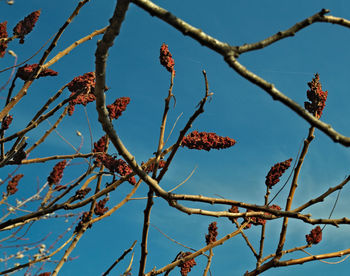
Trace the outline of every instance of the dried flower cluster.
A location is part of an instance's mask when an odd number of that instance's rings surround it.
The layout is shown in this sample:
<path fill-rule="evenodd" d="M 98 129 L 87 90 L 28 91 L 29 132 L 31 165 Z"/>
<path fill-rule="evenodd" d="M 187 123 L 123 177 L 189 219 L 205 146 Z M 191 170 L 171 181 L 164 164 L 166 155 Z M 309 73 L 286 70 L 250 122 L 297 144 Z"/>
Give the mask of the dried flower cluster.
<path fill-rule="evenodd" d="M 105 207 L 105 205 L 109 199 L 108 198 L 104 198 L 104 199 L 99 201 L 96 205 L 94 209 L 94 211 L 95 215 L 100 216 L 104 214 L 104 213 L 108 211 L 108 207 Z"/>
<path fill-rule="evenodd" d="M 17 73 L 17 77 L 25 81 L 29 80 L 30 77 L 33 73 L 38 67 L 38 64 L 27 65 L 27 64 L 18 69 Z M 58 74 L 59 73 L 55 71 L 47 68 L 44 68 L 40 73 L 37 78 L 48 76 L 57 76 Z"/>
<path fill-rule="evenodd" d="M 104 136 L 103 136 L 96 142 L 94 142 L 94 146 L 93 150 L 94 154 L 96 152 L 104 152 L 106 148 L 107 139 L 107 135 Z"/>
<path fill-rule="evenodd" d="M 154 168 L 154 165 L 156 164 L 153 163 L 145 169 L 145 173 L 146 172 L 148 173 L 153 172 Z M 158 168 L 163 168 L 165 166 L 166 162 L 164 160 L 160 160 L 159 165 L 158 163 Z"/>
<path fill-rule="evenodd" d="M 196 265 L 196 263 L 194 259 L 191 259 L 179 265 L 179 267 L 182 269 L 180 270 L 181 276 L 187 276 L 190 271 L 191 271 L 192 267 Z M 184 252 L 177 258 L 183 258 L 191 254 L 191 252 Z"/>
<path fill-rule="evenodd" d="M 79 200 L 83 199 L 91 190 L 92 189 L 88 187 L 84 189 L 81 189 L 77 190 L 75 194 L 75 198 Z"/>
<path fill-rule="evenodd" d="M 50 276 L 51 274 L 51 272 L 45 272 L 38 275 L 39 276 Z"/>
<path fill-rule="evenodd" d="M 320 226 L 318 226 L 313 229 L 313 231 L 312 229 L 309 235 L 306 235 L 306 242 L 309 244 L 318 244 L 322 239 L 322 230 Z"/>
<path fill-rule="evenodd" d="M 2 130 L 7 130 L 12 122 L 13 118 L 13 116 L 11 115 L 6 115 L 2 121 Z"/>
<path fill-rule="evenodd" d="M 235 213 L 239 213 L 239 210 L 237 206 L 233 206 L 233 204 L 229 210 L 228 208 L 228 212 Z M 227 218 L 233 223 L 235 223 L 237 220 L 237 218 L 229 217 Z"/>
<path fill-rule="evenodd" d="M 291 164 L 292 158 L 291 158 L 287 160 L 276 164 L 272 167 L 271 168 L 268 174 L 267 174 L 265 183 L 267 187 L 271 188 L 281 180 L 279 179 L 283 174 L 290 166 Z"/>
<path fill-rule="evenodd" d="M 23 174 L 19 174 L 12 177 L 12 179 L 8 182 L 7 189 L 7 193 L 8 195 L 12 195 L 16 193 L 18 191 L 17 186 L 19 181 L 23 176 Z"/>
<path fill-rule="evenodd" d="M 66 166 L 67 162 L 68 161 L 64 160 L 59 162 L 54 166 L 52 171 L 47 179 L 49 185 L 55 184 L 56 186 L 60 182 L 63 176 L 63 172 Z"/>
<path fill-rule="evenodd" d="M 71 97 L 75 95 L 75 94 L 79 94 L 76 98 L 70 101 L 69 106 L 68 113 L 71 117 L 75 109 L 75 105 L 77 104 L 81 104 L 85 106 L 90 102 L 94 102 L 96 98 L 94 94 L 95 82 L 95 73 L 93 72 L 88 72 L 81 76 L 75 77 L 67 86 L 70 92 L 72 92 L 70 96 Z"/>
<path fill-rule="evenodd" d="M 7 30 L 7 21 L 3 21 L 5 22 L 0 23 L 0 40 L 2 39 L 6 39 L 8 37 Z M 8 41 L 5 40 L 0 42 L 0 58 L 1 58 L 5 55 L 7 47 Z"/>
<path fill-rule="evenodd" d="M 250 228 L 252 223 L 254 226 L 260 225 L 264 225 L 266 222 L 266 220 L 262 218 L 258 217 L 250 217 L 248 218 L 244 218 L 244 222 L 248 221 L 250 218 L 250 222 L 246 227 L 246 228 Z M 280 210 L 281 210 L 281 207 L 277 205 L 273 204 L 274 205 L 268 206 L 269 209 Z M 267 212 L 265 215 L 271 215 L 271 214 Z M 253 211 L 251 210 L 247 210 L 247 212 Z"/>
<path fill-rule="evenodd" d="M 206 243 L 208 245 L 215 242 L 216 240 L 216 238 L 218 234 L 217 229 L 218 229 L 217 226 L 217 222 L 213 222 L 209 225 L 208 229 L 208 233 L 209 234 L 205 235 Z"/>
<path fill-rule="evenodd" d="M 222 149 L 232 147 L 236 142 L 235 140 L 228 137 L 225 137 L 219 136 L 215 133 L 193 131 L 189 134 L 183 138 L 182 143 L 181 145 L 186 147 L 190 149 L 204 150 L 209 151 L 212 149 Z"/>
<path fill-rule="evenodd" d="M 168 45 L 167 45 L 164 43 L 163 43 L 160 49 L 160 57 L 159 57 L 161 65 L 163 65 L 171 74 L 174 70 L 174 67 L 175 63 L 173 58 L 172 57 L 171 53 L 169 52 Z"/>
<path fill-rule="evenodd" d="M 14 27 L 13 32 L 14 35 L 19 37 L 20 39 L 20 43 L 23 44 L 25 35 L 26 35 L 32 31 L 36 23 L 37 22 L 41 12 L 40 10 L 33 12 L 27 16 L 22 20 Z"/>
<path fill-rule="evenodd" d="M 125 161 L 121 159 L 117 159 L 117 158 L 105 153 L 104 153 L 97 156 L 96 157 L 97 164 L 102 163 L 109 171 L 113 173 L 116 172 L 121 176 L 125 176 L 133 172 L 131 168 L 129 167 Z M 136 184 L 136 180 L 134 176 L 133 176 L 128 179 L 128 182 L 134 185 Z"/>
<path fill-rule="evenodd" d="M 114 103 L 106 106 L 109 112 L 109 118 L 112 119 L 118 119 L 122 114 L 122 112 L 126 110 L 126 108 L 130 101 L 130 98 L 128 97 L 123 97 L 116 99 Z"/>
<path fill-rule="evenodd" d="M 324 109 L 326 100 L 327 100 L 328 92 L 326 91 L 322 91 L 322 87 L 319 81 L 319 74 L 316 73 L 314 78 L 313 78 L 311 82 L 308 83 L 310 90 L 307 90 L 307 97 L 310 102 L 304 102 L 305 109 L 306 109 L 316 117 L 319 118 L 321 117 L 323 109 Z"/>

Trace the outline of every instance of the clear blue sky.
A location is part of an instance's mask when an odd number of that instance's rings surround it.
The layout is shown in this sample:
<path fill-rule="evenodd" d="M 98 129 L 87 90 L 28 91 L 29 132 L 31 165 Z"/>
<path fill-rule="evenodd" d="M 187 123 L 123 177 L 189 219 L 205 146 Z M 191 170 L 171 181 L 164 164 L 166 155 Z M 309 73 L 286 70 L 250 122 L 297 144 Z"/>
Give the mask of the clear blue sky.
<path fill-rule="evenodd" d="M 212 101 L 206 105 L 205 111 L 193 125 L 193 130 L 212 132 L 236 139 L 238 144 L 227 150 L 206 152 L 181 149 L 162 183 L 163 189 L 170 189 L 185 179 L 197 165 L 197 170 L 187 183 L 176 192 L 213 196 L 217 195 L 254 204 L 263 204 L 265 189 L 265 176 L 272 165 L 297 155 L 302 139 L 306 137 L 309 125 L 282 104 L 273 101 L 270 96 L 232 71 L 220 56 L 180 33 L 158 19 L 131 4 L 120 34 L 110 52 L 108 63 L 107 84 L 110 89 L 107 94 L 107 102 L 111 103 L 118 97 L 127 96 L 132 99 L 126 111 L 116 124 L 120 137 L 139 162 L 147 160 L 156 149 L 163 106 L 169 83 L 169 74 L 159 63 L 159 48 L 163 42 L 167 43 L 175 61 L 176 77 L 173 91 L 176 97 L 176 107 L 170 109 L 167 133 L 178 116 L 183 113 L 169 141 L 169 145 L 176 140 L 176 136 L 194 110 L 204 93 L 203 68 L 207 71 L 210 89 L 214 94 Z M 350 98 L 348 88 L 350 53 L 350 30 L 336 25 L 317 23 L 288 38 L 262 50 L 242 55 L 238 60 L 246 67 L 275 85 L 278 89 L 302 105 L 306 98 L 307 84 L 318 71 L 324 90 L 328 90 L 328 97 L 322 119 L 346 136 L 350 135 L 348 102 Z M 236 45 L 255 42 L 287 28 L 325 8 L 330 9 L 331 15 L 350 19 L 350 3 L 346 1 L 271 1 L 185 1 L 154 1 L 159 5 L 218 39 Z M 145 200 L 134 200 L 112 216 L 95 225 L 86 232 L 71 256 L 79 258 L 65 264 L 60 275 L 100 275 L 134 240 L 138 240 L 132 274 L 137 275 Z M 303 167 L 293 206 L 297 206 L 341 182 L 349 172 L 350 150 L 332 142 L 327 136 L 317 130 Z M 96 38 L 79 47 L 50 68 L 59 72 L 59 77 L 36 80 L 24 100 L 11 112 L 14 116 L 13 127 L 7 134 L 23 128 L 39 107 L 61 87 L 75 77 L 94 70 Z M 39 8 L 42 13 L 33 32 L 28 36 L 24 45 L 13 42 L 9 48 L 15 51 L 21 61 L 29 57 L 42 46 L 44 42 L 56 32 L 70 14 L 78 1 L 17 0 L 13 6 L 9 6 L 2 0 L 0 4 L 0 22 L 7 20 L 10 31 L 20 19 Z M 225 218 L 218 219 L 186 215 L 172 209 L 162 199 L 156 199 L 151 218 L 151 223 L 179 242 L 196 249 L 204 247 L 208 224 L 214 220 L 218 223 L 219 238 L 233 230 L 231 223 Z M 82 37 L 107 25 L 116 1 L 93 0 L 81 10 L 79 15 L 64 33 L 52 56 Z M 254 257 L 239 236 L 214 249 L 215 254 L 211 268 L 212 275 L 240 275 L 255 268 Z M 146 271 L 168 264 L 180 250 L 187 251 L 159 234 L 155 228 L 151 227 L 149 237 L 149 256 Z M 76 147 L 81 143 L 76 130 L 84 135 L 83 153 L 91 150 L 89 129 L 84 110 L 80 105 L 72 117 L 66 117 L 57 131 Z M 348 261 L 335 265 L 314 262 L 302 265 L 268 270 L 264 275 L 308 275 L 312 273 L 320 275 L 348 275 Z M 18 198 L 24 198 L 42 186 L 56 161 L 21 168 L 17 171 L 25 175 L 20 184 Z M 349 226 L 343 226 L 339 229 L 328 225 L 324 230 L 322 242 L 308 250 L 312 254 L 320 254 L 348 248 Z M 61 219 L 54 219 L 33 225 L 26 237 L 20 244 L 35 241 L 52 232 L 45 244 L 49 246 L 76 218 L 72 218 L 66 223 Z M 29 158 L 74 153 L 71 147 L 53 133 L 41 148 L 33 152 Z M 287 236 L 286 249 L 305 244 L 305 236 L 314 226 L 291 221 Z M 265 255 L 274 252 L 278 239 L 281 220 L 268 222 Z M 87 109 L 94 142 L 104 134 L 98 122 L 94 104 L 88 104 Z M 334 194 L 322 204 L 305 211 L 313 214 L 313 218 L 328 217 L 335 199 Z M 63 182 L 67 183 L 82 173 L 87 164 L 75 159 L 65 171 Z M 345 187 L 332 217 L 347 217 L 350 211 L 347 201 L 349 189 Z M 257 249 L 261 227 L 254 227 L 245 232 Z M 111 196 L 110 202 L 116 203 L 131 190 L 126 184 Z M 190 275 L 202 275 L 207 258 L 199 257 Z M 29 135 L 29 144 L 35 142 L 49 125 L 45 123 Z M 128 265 L 129 255 L 110 275 L 120 275 Z M 287 189 L 276 199 L 276 203 L 284 207 Z M 1 68 L 12 64 L 13 58 L 8 55 L 1 62 Z M 137 191 L 137 196 L 144 196 L 148 190 L 145 184 Z M 12 167 L 2 169 L 1 178 L 14 171 Z M 1 74 L 0 81 L 3 86 L 9 76 L 9 72 Z M 54 264 L 46 263 L 44 271 L 53 270 Z M 214 210 L 222 210 L 227 208 L 199 205 Z M 1 101 L 5 101 L 7 92 L 2 90 Z M 305 257 L 306 253 L 298 253 L 291 257 Z M 40 53 L 30 63 L 39 62 Z M 22 86 L 18 80 L 15 92 Z M 283 181 L 271 191 L 276 192 Z M 171 274 L 179 275 L 178 268 Z M 32 270 L 34 274 L 40 265 Z"/>

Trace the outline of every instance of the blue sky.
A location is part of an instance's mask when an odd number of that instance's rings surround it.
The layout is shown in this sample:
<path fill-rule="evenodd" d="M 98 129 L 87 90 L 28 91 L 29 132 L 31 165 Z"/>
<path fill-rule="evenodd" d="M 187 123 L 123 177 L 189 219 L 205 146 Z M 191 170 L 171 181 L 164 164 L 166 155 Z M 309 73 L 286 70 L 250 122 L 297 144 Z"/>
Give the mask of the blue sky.
<path fill-rule="evenodd" d="M 194 124 L 192 130 L 212 132 L 235 139 L 238 143 L 228 150 L 204 152 L 181 149 L 161 184 L 164 189 L 170 189 L 182 181 L 197 167 L 193 177 L 176 192 L 212 196 L 219 195 L 232 199 L 262 205 L 265 191 L 265 177 L 271 166 L 296 155 L 302 141 L 307 135 L 309 125 L 290 110 L 238 75 L 225 63 L 222 57 L 175 30 L 163 22 L 131 4 L 120 34 L 110 52 L 108 63 L 107 84 L 110 89 L 107 93 L 107 102 L 111 103 L 118 97 L 127 96 L 132 98 L 128 108 L 115 125 L 122 140 L 139 162 L 147 160 L 156 149 L 163 106 L 169 83 L 169 74 L 159 63 L 159 48 L 163 42 L 167 43 L 175 61 L 176 76 L 173 93 L 176 97 L 176 107 L 170 109 L 167 134 L 178 116 L 183 113 L 169 141 L 170 146 L 204 94 L 204 83 L 201 71 L 206 69 L 210 88 L 214 95 L 202 114 Z M 244 66 L 274 84 L 281 91 L 302 105 L 306 98 L 307 84 L 318 71 L 324 90 L 328 90 L 328 97 L 322 119 L 343 134 L 350 136 L 347 80 L 348 76 L 350 30 L 336 25 L 317 23 L 288 38 L 261 50 L 244 54 L 238 59 Z M 236 45 L 255 42 L 287 28 L 325 8 L 330 9 L 331 15 L 350 19 L 350 5 L 348 1 L 247 1 L 191 1 L 154 1 L 159 5 L 196 27 L 221 40 Z M 138 240 L 132 274 L 137 275 L 145 200 L 135 200 L 122 207 L 119 212 L 95 225 L 86 232 L 71 256 L 79 258 L 65 264 L 60 275 L 100 275 L 134 240 Z M 315 136 L 303 166 L 293 206 L 297 206 L 340 183 L 349 172 L 350 153 L 348 149 L 334 143 L 325 135 L 316 129 Z M 96 38 L 78 47 L 50 68 L 59 72 L 59 77 L 38 79 L 32 86 L 27 96 L 13 109 L 14 121 L 7 135 L 24 127 L 39 107 L 62 86 L 77 76 L 94 70 Z M 29 57 L 42 46 L 44 42 L 56 32 L 70 14 L 78 1 L 25 1 L 17 0 L 13 6 L 7 6 L 4 0 L 0 2 L 0 22 L 7 20 L 10 31 L 20 19 L 39 8 L 42 13 L 33 32 L 28 36 L 24 45 L 13 42 L 9 48 L 18 54 L 19 62 Z M 176 240 L 198 250 L 205 245 L 205 236 L 209 222 L 218 221 L 219 237 L 233 231 L 229 220 L 186 215 L 170 208 L 164 200 L 156 199 L 151 218 L 151 223 Z M 99 0 L 88 3 L 64 33 L 51 57 L 82 37 L 107 25 L 116 1 Z M 239 236 L 214 249 L 212 275 L 240 275 L 255 267 L 254 257 Z M 168 264 L 182 248 L 161 235 L 155 228 L 150 227 L 149 256 L 146 271 Z M 77 129 L 84 135 L 83 153 L 91 150 L 89 129 L 84 109 L 79 106 L 73 116 L 64 119 L 57 131 L 77 148 L 82 140 L 76 134 Z M 268 270 L 264 275 L 308 275 L 312 273 L 323 275 L 347 275 L 348 261 L 335 265 L 314 262 L 302 265 Z M 22 199 L 34 192 L 38 186 L 43 185 L 55 161 L 46 163 L 20 167 L 18 171 L 24 174 L 18 195 Z M 308 250 L 312 254 L 320 254 L 348 248 L 349 226 L 342 226 L 340 230 L 328 225 L 324 230 L 322 242 Z M 64 219 L 53 219 L 32 225 L 23 243 L 38 240 L 51 231 L 53 235 L 45 242 L 48 246 L 77 218 L 71 218 L 65 224 Z M 73 153 L 72 148 L 53 132 L 40 149 L 33 151 L 30 158 Z M 287 235 L 286 249 L 305 244 L 305 236 L 314 227 L 291 220 Z M 274 252 L 281 224 L 280 220 L 268 223 L 265 253 Z M 103 134 L 93 103 L 86 108 L 92 130 L 92 140 L 96 142 Z M 316 218 L 328 216 L 335 199 L 333 194 L 323 203 L 306 210 Z M 81 161 L 75 159 L 65 171 L 63 182 L 67 183 L 82 173 L 86 165 Z M 345 187 L 332 217 L 350 216 L 346 200 L 350 190 Z M 29 134 L 29 144 L 34 143 L 49 126 L 46 122 Z M 116 203 L 131 190 L 126 184 L 111 195 L 110 202 Z M 261 227 L 254 227 L 245 232 L 257 248 Z M 200 256 L 190 275 L 202 275 L 206 259 Z M 128 265 L 129 255 L 114 271 L 114 275 L 120 275 Z M 12 64 L 14 59 L 8 55 L 1 60 L 1 69 Z M 286 188 L 276 200 L 276 204 L 283 206 L 288 192 Z M 2 168 L 1 179 L 12 173 L 14 167 Z M 144 184 L 137 193 L 137 197 L 145 196 L 148 189 Z M 0 74 L 1 85 L 6 82 L 10 72 Z M 227 208 L 198 205 L 213 210 L 222 210 Z M 47 263 L 44 270 L 52 270 L 55 264 Z M 41 58 L 41 53 L 29 62 L 36 63 Z M 305 257 L 306 253 L 298 253 L 291 257 Z M 6 98 L 6 89 L 0 96 L 3 102 Z M 17 81 L 15 93 L 21 86 L 21 81 Z M 271 191 L 276 192 L 283 181 Z M 179 275 L 178 268 L 172 275 Z M 36 273 L 40 265 L 31 272 Z M 64 96 L 70 96 L 66 90 Z"/>

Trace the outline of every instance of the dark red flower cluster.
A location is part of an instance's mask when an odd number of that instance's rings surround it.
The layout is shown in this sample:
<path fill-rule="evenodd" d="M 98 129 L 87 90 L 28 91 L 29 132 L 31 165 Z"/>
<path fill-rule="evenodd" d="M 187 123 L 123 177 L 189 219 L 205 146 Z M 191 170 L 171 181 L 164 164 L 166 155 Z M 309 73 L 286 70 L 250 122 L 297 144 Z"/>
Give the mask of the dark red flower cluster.
<path fill-rule="evenodd" d="M 145 169 L 145 173 L 146 172 L 148 173 L 153 172 L 154 167 L 154 163 L 153 163 Z M 166 162 L 163 160 L 161 160 L 158 165 L 158 168 L 163 168 L 165 166 Z"/>
<path fill-rule="evenodd" d="M 19 180 L 25 175 L 21 174 L 19 174 L 12 177 L 12 179 L 8 182 L 7 189 L 7 193 L 8 195 L 12 195 L 16 193 L 18 191 L 17 187 Z"/>
<path fill-rule="evenodd" d="M 216 238 L 218 234 L 217 229 L 218 229 L 217 224 L 217 222 L 213 222 L 209 225 L 208 230 L 208 235 L 205 235 L 206 243 L 208 245 L 215 242 L 216 240 Z"/>
<path fill-rule="evenodd" d="M 194 259 L 191 259 L 179 265 L 179 267 L 182 269 L 180 270 L 181 276 L 187 276 L 190 271 L 191 271 L 192 267 L 196 265 L 196 263 Z M 193 253 L 189 252 L 184 252 L 177 258 L 183 258 Z"/>
<path fill-rule="evenodd" d="M 34 12 L 33 12 L 27 16 L 16 25 L 13 30 L 13 34 L 19 37 L 20 39 L 20 43 L 23 44 L 25 35 L 26 35 L 32 31 L 40 15 L 41 11 L 39 10 Z"/>
<path fill-rule="evenodd" d="M 0 40 L 8 37 L 7 30 L 7 21 L 3 21 L 5 22 L 0 23 Z M 1 41 L 0 44 L 0 58 L 1 58 L 5 55 L 7 47 L 8 42 L 6 41 Z"/>
<path fill-rule="evenodd" d="M 94 94 L 95 82 L 95 73 L 93 72 L 88 72 L 81 76 L 76 77 L 67 85 L 68 89 L 72 92 L 70 96 L 70 97 L 74 96 L 77 92 L 78 93 L 80 94 L 74 99 L 70 101 L 69 106 L 68 112 L 70 116 L 72 115 L 75 109 L 75 105 L 77 104 L 81 104 L 85 106 L 90 102 L 94 102 L 96 98 Z"/>
<path fill-rule="evenodd" d="M 38 275 L 39 276 L 50 276 L 51 274 L 51 272 L 45 272 Z"/>
<path fill-rule="evenodd" d="M 291 158 L 287 160 L 276 164 L 272 167 L 266 177 L 265 183 L 267 187 L 271 188 L 281 180 L 279 179 L 283 174 L 290 166 L 291 164 L 292 158 Z"/>
<path fill-rule="evenodd" d="M 13 116 L 11 115 L 6 115 L 2 121 L 2 130 L 7 130 L 9 127 L 13 119 Z"/>
<path fill-rule="evenodd" d="M 318 226 L 312 230 L 311 231 L 309 235 L 306 235 L 306 240 L 308 244 L 318 244 L 322 239 L 322 230 L 320 226 Z"/>
<path fill-rule="evenodd" d="M 160 57 L 159 57 L 161 65 L 163 65 L 171 74 L 174 70 L 174 67 L 175 63 L 173 58 L 172 57 L 171 53 L 169 52 L 168 45 L 167 45 L 164 43 L 163 43 L 160 49 Z"/>
<path fill-rule="evenodd" d="M 212 149 L 222 149 L 232 147 L 236 142 L 235 140 L 228 137 L 225 137 L 219 136 L 215 133 L 193 131 L 193 132 L 184 137 L 181 145 L 186 147 L 190 149 L 204 150 L 209 151 Z"/>
<path fill-rule="evenodd" d="M 228 212 L 235 213 L 239 213 L 239 208 L 237 206 L 233 206 L 233 204 L 229 210 L 228 208 Z M 233 223 L 235 223 L 237 220 L 237 218 L 229 217 L 228 219 Z"/>
<path fill-rule="evenodd" d="M 27 65 L 27 64 L 18 69 L 17 73 L 17 77 L 25 81 L 29 80 L 30 77 L 34 71 L 38 68 L 38 64 Z M 55 71 L 47 68 L 45 69 L 43 69 L 38 76 L 38 78 L 48 76 L 57 76 L 58 74 L 59 73 Z"/>
<path fill-rule="evenodd" d="M 101 216 L 106 212 L 108 211 L 108 207 L 105 207 L 105 205 L 109 199 L 108 198 L 104 198 L 104 199 L 99 201 L 96 205 L 94 209 L 94 211 L 95 215 L 100 216 Z"/>
<path fill-rule="evenodd" d="M 51 171 L 49 178 L 48 176 L 47 180 L 49 184 L 50 185 L 55 184 L 56 186 L 60 182 L 63 176 L 63 170 L 65 169 L 67 162 L 68 161 L 64 160 L 59 162 L 53 167 L 52 173 Z"/>
<path fill-rule="evenodd" d="M 109 118 L 112 119 L 118 119 L 122 114 L 122 112 L 126 110 L 126 108 L 130 101 L 130 98 L 128 97 L 123 97 L 116 99 L 114 103 L 106 106 L 109 112 Z"/>
<path fill-rule="evenodd" d="M 92 189 L 88 187 L 84 189 L 81 189 L 77 190 L 75 194 L 75 198 L 80 200 L 84 198 L 91 190 Z"/>
<path fill-rule="evenodd" d="M 266 221 L 265 219 L 258 217 L 246 217 L 245 219 L 244 217 L 244 222 L 248 221 L 250 218 L 250 222 L 246 227 L 246 228 L 250 228 L 252 223 L 254 226 L 261 225 L 265 225 Z M 268 206 L 269 209 L 280 210 L 281 210 L 281 207 L 277 205 L 273 204 L 274 205 Z M 265 214 L 267 215 L 271 215 L 270 213 L 266 212 Z M 251 212 L 254 210 L 247 210 L 247 212 Z"/>
<path fill-rule="evenodd" d="M 106 148 L 107 138 L 106 134 L 105 136 L 103 136 L 96 142 L 94 142 L 94 145 L 93 152 L 104 152 Z"/>
<path fill-rule="evenodd" d="M 322 114 L 323 108 L 324 110 L 326 99 L 327 101 L 328 92 L 326 91 L 322 91 L 322 87 L 319 81 L 319 75 L 317 72 L 311 82 L 308 83 L 310 90 L 307 90 L 307 97 L 310 102 L 304 102 L 305 109 L 306 109 L 311 113 L 317 118 L 320 118 Z"/>
<path fill-rule="evenodd" d="M 104 153 L 97 156 L 96 157 L 97 164 L 102 163 L 109 171 L 113 173 L 116 172 L 121 176 L 125 176 L 133 172 L 131 168 L 129 167 L 125 161 L 121 159 L 117 159 L 114 157 L 105 153 Z M 136 183 L 136 180 L 134 176 L 128 179 L 129 183 L 133 185 L 137 184 Z"/>

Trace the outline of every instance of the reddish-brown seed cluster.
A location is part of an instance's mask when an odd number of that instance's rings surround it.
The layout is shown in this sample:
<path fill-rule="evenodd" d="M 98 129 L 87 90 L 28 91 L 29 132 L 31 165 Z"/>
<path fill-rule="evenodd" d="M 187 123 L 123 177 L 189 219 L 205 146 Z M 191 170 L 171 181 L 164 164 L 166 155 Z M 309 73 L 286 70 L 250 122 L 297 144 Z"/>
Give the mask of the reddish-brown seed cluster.
<path fill-rule="evenodd" d="M 88 222 L 90 218 L 89 212 L 84 212 L 81 217 L 81 219 L 75 229 L 74 232 L 78 232 L 82 229 L 83 225 L 83 224 Z M 91 224 L 90 224 L 88 228 L 91 228 Z"/>
<path fill-rule="evenodd" d="M 190 271 L 191 271 L 192 267 L 196 265 L 196 263 L 194 259 L 191 259 L 179 265 L 179 267 L 182 269 L 180 270 L 181 276 L 187 276 Z M 185 252 L 180 255 L 179 258 L 183 258 L 191 254 L 191 252 Z"/>
<path fill-rule="evenodd" d="M 19 37 L 20 39 L 20 43 L 23 44 L 25 35 L 26 35 L 31 32 L 35 25 L 40 15 L 41 11 L 39 10 L 34 12 L 33 12 L 27 16 L 16 25 L 13 30 L 13 34 Z"/>
<path fill-rule="evenodd" d="M 218 234 L 217 229 L 218 229 L 217 224 L 217 222 L 213 222 L 209 225 L 208 229 L 208 233 L 209 234 L 205 235 L 206 243 L 208 245 L 215 242 L 216 240 L 216 238 Z"/>
<path fill-rule="evenodd" d="M 96 205 L 94 209 L 94 211 L 95 215 L 100 216 L 104 214 L 104 213 L 108 211 L 108 207 L 105 207 L 105 205 L 109 199 L 108 198 L 104 198 L 104 199 L 99 201 Z"/>
<path fill-rule="evenodd" d="M 39 276 L 50 276 L 51 274 L 51 272 L 45 272 L 38 275 Z"/>
<path fill-rule="evenodd" d="M 17 77 L 25 81 L 29 80 L 30 77 L 33 73 L 38 67 L 38 64 L 27 65 L 27 64 L 18 69 L 17 73 Z M 37 78 L 48 76 L 57 76 L 58 74 L 59 73 L 55 71 L 47 68 L 41 71 Z"/>
<path fill-rule="evenodd" d="M 163 65 L 171 74 L 174 70 L 174 67 L 175 63 L 173 58 L 172 57 L 171 53 L 169 52 L 168 45 L 167 45 L 164 43 L 163 43 L 160 49 L 160 57 L 159 57 L 161 65 Z"/>
<path fill-rule="evenodd" d="M 25 175 L 21 174 L 19 174 L 12 177 L 12 179 L 8 182 L 7 189 L 7 193 L 8 195 L 12 195 L 16 193 L 18 191 L 17 187 L 19 180 Z"/>
<path fill-rule="evenodd" d="M 80 200 L 84 198 L 91 190 L 92 189 L 88 187 L 84 189 L 81 189 L 77 190 L 75 194 L 75 198 Z"/>
<path fill-rule="evenodd" d="M 319 81 L 319 74 L 316 73 L 314 78 L 313 78 L 311 82 L 308 83 L 310 90 L 307 90 L 307 97 L 310 102 L 304 102 L 305 109 L 306 109 L 316 117 L 319 118 L 321 117 L 323 109 L 324 109 L 326 100 L 327 100 L 328 92 L 326 91 L 322 91 L 322 87 Z"/>
<path fill-rule="evenodd" d="M 68 161 L 64 160 L 59 162 L 53 167 L 53 169 L 49 176 L 47 180 L 50 186 L 51 185 L 53 184 L 58 185 L 61 180 L 63 176 L 63 170 L 65 169 L 67 162 Z"/>
<path fill-rule="evenodd" d="M 102 163 L 109 171 L 113 173 L 115 172 L 122 176 L 125 176 L 133 172 L 131 168 L 129 167 L 125 161 L 121 159 L 117 159 L 117 158 L 105 153 L 96 156 L 96 163 L 98 164 Z M 132 185 L 136 185 L 136 180 L 134 176 L 133 176 L 128 179 L 128 180 Z"/>
<path fill-rule="evenodd" d="M 7 21 L 3 21 L 5 22 L 0 23 L 0 40 L 8 37 L 7 28 Z M 4 40 L 5 41 L 0 41 L 0 58 L 1 58 L 5 55 L 7 47 L 8 42 Z"/>
<path fill-rule="evenodd" d="M 6 115 L 3 120 L 2 123 L 2 130 L 7 130 L 9 127 L 13 119 L 13 116 L 11 115 Z"/>
<path fill-rule="evenodd" d="M 229 210 L 228 208 L 228 212 L 235 213 L 239 213 L 239 208 L 237 206 L 233 206 L 233 204 Z M 229 217 L 229 220 L 233 223 L 235 223 L 237 220 L 237 218 Z"/>
<path fill-rule="evenodd" d="M 154 163 L 153 163 L 145 169 L 145 173 L 146 172 L 148 173 L 153 172 L 154 168 Z M 165 166 L 166 162 L 163 160 L 161 160 L 158 165 L 158 168 L 163 168 Z"/>
<path fill-rule="evenodd" d="M 265 219 L 258 217 L 246 217 L 245 219 L 244 217 L 244 222 L 248 221 L 250 218 L 250 223 L 244 228 L 250 228 L 252 223 L 254 226 L 261 225 L 265 225 L 266 221 Z M 273 204 L 273 205 L 267 207 L 270 209 L 277 210 L 281 210 L 281 207 L 277 205 Z M 270 213 L 266 212 L 265 215 L 271 215 Z M 254 210 L 249 210 L 248 208 L 247 212 L 251 212 Z"/>
<path fill-rule="evenodd" d="M 122 114 L 122 112 L 126 110 L 126 108 L 130 101 L 130 98 L 128 97 L 123 97 L 116 99 L 114 103 L 106 106 L 109 112 L 109 118 L 112 119 L 118 119 Z"/>
<path fill-rule="evenodd" d="M 228 137 L 224 137 L 220 136 L 215 133 L 193 131 L 189 134 L 183 138 L 182 143 L 181 145 L 186 147 L 190 149 L 204 150 L 209 151 L 212 149 L 223 149 L 231 147 L 237 142 L 235 140 Z"/>
<path fill-rule="evenodd" d="M 94 145 L 93 152 L 104 152 L 106 148 L 107 138 L 107 136 L 105 135 L 103 136 L 96 142 L 94 142 Z"/>
<path fill-rule="evenodd" d="M 69 106 L 68 113 L 71 117 L 75 109 L 75 105 L 77 104 L 81 104 L 85 106 L 90 102 L 94 102 L 96 98 L 94 94 L 95 82 L 95 73 L 93 72 L 88 72 L 81 76 L 76 77 L 67 85 L 68 89 L 72 92 L 70 96 L 71 97 L 78 93 L 77 97 L 74 99 L 70 101 Z"/>
<path fill-rule="evenodd" d="M 268 188 L 271 188 L 281 180 L 279 179 L 283 174 L 290 166 L 291 164 L 292 158 L 291 158 L 287 160 L 276 164 L 272 167 L 271 168 L 268 174 L 267 174 L 265 183 Z"/>
<path fill-rule="evenodd" d="M 311 230 L 311 231 L 309 235 L 306 235 L 306 242 L 309 244 L 318 244 L 322 239 L 322 230 L 320 226 L 318 226 Z"/>

